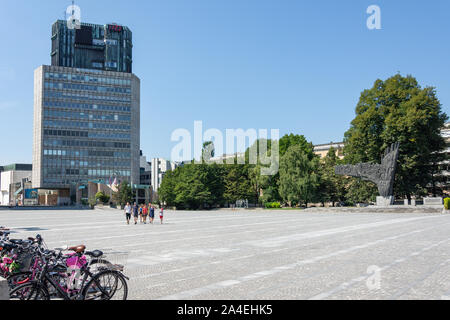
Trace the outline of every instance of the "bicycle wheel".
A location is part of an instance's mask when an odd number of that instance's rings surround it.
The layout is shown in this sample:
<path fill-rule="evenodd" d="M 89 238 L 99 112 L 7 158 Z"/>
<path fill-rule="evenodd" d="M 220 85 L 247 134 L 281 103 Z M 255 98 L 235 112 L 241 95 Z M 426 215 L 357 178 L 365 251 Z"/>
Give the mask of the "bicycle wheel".
<path fill-rule="evenodd" d="M 30 281 L 31 281 L 32 273 L 30 272 L 22 272 L 9 276 L 7 279 L 9 288 L 11 290 L 18 286 L 26 283 Z"/>
<path fill-rule="evenodd" d="M 29 282 L 22 285 L 15 287 L 10 293 L 10 300 L 50 300 L 49 295 L 45 287 L 40 284 L 36 282 Z"/>
<path fill-rule="evenodd" d="M 126 300 L 128 293 L 128 286 L 125 278 L 119 272 L 115 271 L 107 270 L 100 273 L 96 275 L 89 281 L 84 290 L 84 295 L 83 293 L 84 300 Z"/>

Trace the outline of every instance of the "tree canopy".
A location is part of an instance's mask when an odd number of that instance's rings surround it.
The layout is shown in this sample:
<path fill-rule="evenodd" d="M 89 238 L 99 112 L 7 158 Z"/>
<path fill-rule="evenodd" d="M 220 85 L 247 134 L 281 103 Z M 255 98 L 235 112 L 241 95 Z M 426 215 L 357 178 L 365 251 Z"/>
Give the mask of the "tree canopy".
<path fill-rule="evenodd" d="M 440 136 L 440 131 L 448 117 L 443 113 L 434 88 L 430 87 L 422 88 L 414 77 L 410 76 L 404 77 L 398 74 L 384 81 L 378 79 L 371 89 L 363 90 L 356 108 L 356 117 L 351 123 L 351 127 L 345 134 L 345 144 L 344 152 L 346 162 L 354 164 L 360 162 L 380 162 L 383 151 L 391 144 L 395 142 L 400 142 L 400 153 L 396 177 L 395 192 L 397 196 L 409 196 L 422 192 L 423 188 L 433 181 L 433 172 L 437 169 L 432 165 L 442 161 L 443 156 L 441 152 L 445 147 L 445 140 Z"/>

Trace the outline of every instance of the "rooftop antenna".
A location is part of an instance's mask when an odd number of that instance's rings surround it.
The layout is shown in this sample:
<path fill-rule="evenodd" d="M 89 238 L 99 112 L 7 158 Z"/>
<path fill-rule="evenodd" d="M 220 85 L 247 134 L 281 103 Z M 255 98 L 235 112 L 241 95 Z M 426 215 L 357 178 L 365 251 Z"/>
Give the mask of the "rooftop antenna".
<path fill-rule="evenodd" d="M 72 10 L 71 13 L 72 17 L 75 13 L 74 7 L 75 3 L 75 2 L 76 1 L 72 0 L 72 4 L 71 9 Z M 67 20 L 67 8 L 64 12 L 64 20 Z"/>

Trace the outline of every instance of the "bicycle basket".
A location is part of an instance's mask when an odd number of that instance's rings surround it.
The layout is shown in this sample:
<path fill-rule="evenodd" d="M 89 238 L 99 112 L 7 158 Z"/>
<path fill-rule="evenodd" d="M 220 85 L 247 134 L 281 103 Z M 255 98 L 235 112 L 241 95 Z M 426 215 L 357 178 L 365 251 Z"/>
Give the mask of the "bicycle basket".
<path fill-rule="evenodd" d="M 23 253 L 25 254 L 21 254 L 18 258 L 17 261 L 20 265 L 20 272 L 25 272 L 30 270 L 30 268 L 32 261 L 33 255 L 29 253 Z"/>
<path fill-rule="evenodd" d="M 111 249 L 102 250 L 104 255 L 96 260 L 96 264 L 99 269 L 105 269 L 117 271 L 124 271 L 128 260 L 129 252 L 121 251 L 116 251 Z"/>

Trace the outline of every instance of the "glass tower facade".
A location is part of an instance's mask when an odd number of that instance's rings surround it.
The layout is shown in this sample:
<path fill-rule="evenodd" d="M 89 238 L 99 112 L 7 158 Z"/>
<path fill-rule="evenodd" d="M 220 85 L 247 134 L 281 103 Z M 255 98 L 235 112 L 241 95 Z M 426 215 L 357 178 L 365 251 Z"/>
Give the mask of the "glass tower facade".
<path fill-rule="evenodd" d="M 66 20 L 59 20 L 52 25 L 52 49 L 51 54 L 52 66 L 74 67 L 110 71 L 125 72 L 132 73 L 132 32 L 126 27 L 113 24 L 102 25 L 94 24 L 82 23 L 80 29 L 69 29 Z"/>

